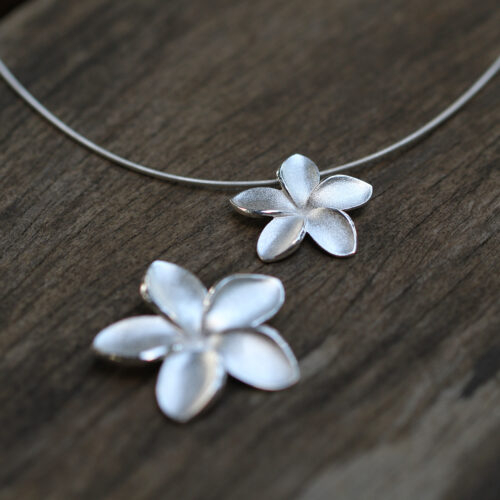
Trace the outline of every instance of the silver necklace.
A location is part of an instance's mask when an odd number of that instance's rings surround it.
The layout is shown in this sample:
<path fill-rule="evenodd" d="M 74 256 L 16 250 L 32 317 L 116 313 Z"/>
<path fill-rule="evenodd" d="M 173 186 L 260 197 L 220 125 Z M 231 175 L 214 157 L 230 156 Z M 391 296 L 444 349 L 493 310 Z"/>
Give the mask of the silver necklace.
<path fill-rule="evenodd" d="M 362 158 L 320 171 L 312 161 L 300 155 L 294 155 L 284 162 L 278 172 L 277 179 L 230 181 L 181 176 L 158 170 L 126 159 L 98 145 L 73 129 L 52 113 L 25 88 L 0 59 L 0 74 L 9 86 L 31 107 L 60 131 L 87 149 L 120 166 L 157 179 L 200 187 L 221 188 L 251 188 L 230 200 L 234 208 L 243 215 L 269 217 L 273 219 L 262 231 L 257 244 L 257 254 L 263 262 L 274 262 L 293 254 L 307 233 L 324 250 L 333 256 L 346 257 L 354 254 L 357 249 L 357 233 L 353 222 L 346 211 L 364 205 L 371 198 L 372 186 L 355 178 L 344 175 L 335 175 L 319 182 L 322 177 L 373 163 L 420 140 L 441 125 L 474 97 L 500 70 L 500 57 L 498 57 L 470 88 L 438 115 L 418 129 L 395 143 Z M 268 188 L 278 183 L 283 191 Z"/>

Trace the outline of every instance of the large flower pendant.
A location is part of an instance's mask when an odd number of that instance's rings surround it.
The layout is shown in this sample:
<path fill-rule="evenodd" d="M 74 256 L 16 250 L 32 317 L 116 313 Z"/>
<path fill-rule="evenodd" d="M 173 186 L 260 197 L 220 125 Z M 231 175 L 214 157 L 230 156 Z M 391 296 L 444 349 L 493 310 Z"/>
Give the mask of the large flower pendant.
<path fill-rule="evenodd" d="M 264 323 L 278 312 L 284 302 L 284 289 L 280 280 L 269 276 L 253 274 L 236 274 L 227 277 L 208 290 L 194 275 L 174 264 L 156 260 L 149 267 L 141 287 L 141 295 L 160 314 L 132 317 L 115 323 L 101 331 L 94 339 L 93 347 L 97 354 L 113 361 L 143 364 L 162 362 L 156 385 L 156 397 L 160 408 L 166 416 L 180 422 L 186 422 L 210 404 L 224 387 L 228 374 L 255 388 L 271 391 L 282 390 L 296 383 L 299 378 L 299 367 L 293 352 L 277 331 Z"/>
<path fill-rule="evenodd" d="M 267 216 L 274 218 L 263 230 L 258 240 L 257 249 L 258 256 L 265 262 L 272 262 L 285 258 L 296 250 L 307 233 L 317 244 L 330 254 L 339 257 L 353 256 L 357 249 L 357 235 L 353 220 L 344 212 L 365 204 L 372 197 L 372 186 L 364 181 L 345 175 L 334 175 L 320 182 L 319 168 L 307 157 L 296 154 L 287 159 L 276 173 L 282 190 L 263 187 L 246 190 L 231 199 L 232 206 L 242 214 L 253 217 Z"/>

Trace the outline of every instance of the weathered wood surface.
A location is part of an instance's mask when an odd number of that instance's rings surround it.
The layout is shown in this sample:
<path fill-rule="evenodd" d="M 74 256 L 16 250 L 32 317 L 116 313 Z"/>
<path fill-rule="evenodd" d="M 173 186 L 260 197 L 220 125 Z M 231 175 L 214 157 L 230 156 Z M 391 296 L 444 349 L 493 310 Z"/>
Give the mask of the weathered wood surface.
<path fill-rule="evenodd" d="M 359 253 L 347 261 L 330 258 L 309 241 L 292 258 L 271 266 L 259 262 L 254 249 L 262 223 L 231 213 L 227 193 L 164 184 L 117 168 L 77 147 L 32 113 L 4 86 L 0 85 L 1 363 L 0 387 L 1 499 L 131 498 L 212 499 L 499 499 L 500 428 L 499 245 L 499 83 L 498 78 L 455 118 L 419 145 L 388 161 L 352 173 L 375 185 L 374 199 L 354 217 L 359 236 Z M 349 1 L 164 1 L 32 0 L 1 19 L 0 54 L 30 90 L 60 116 L 93 139 L 126 156 L 176 173 L 230 179 L 271 177 L 283 158 L 297 151 L 312 157 L 322 168 L 367 154 L 409 133 L 458 96 L 498 56 L 500 15 L 497 0 Z M 88 348 L 95 333 L 113 321 L 144 311 L 137 284 L 149 262 L 158 257 L 178 263 L 198 274 L 207 285 L 232 272 L 263 272 L 281 277 L 287 289 L 287 303 L 273 322 L 296 351 L 304 374 L 300 385 L 279 394 L 264 394 L 232 382 L 216 408 L 187 426 L 173 425 L 158 412 L 153 397 L 155 370 L 125 370 L 97 362 Z"/>

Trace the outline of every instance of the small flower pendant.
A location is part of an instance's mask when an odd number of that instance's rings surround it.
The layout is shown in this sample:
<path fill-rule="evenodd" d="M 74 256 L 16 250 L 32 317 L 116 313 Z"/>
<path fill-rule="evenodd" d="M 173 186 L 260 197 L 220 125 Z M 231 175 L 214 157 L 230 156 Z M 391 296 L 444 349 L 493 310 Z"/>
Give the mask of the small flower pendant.
<path fill-rule="evenodd" d="M 296 153 L 287 159 L 278 170 L 277 175 L 282 190 L 263 187 L 246 190 L 231 199 L 232 206 L 242 214 L 253 217 L 267 216 L 274 218 L 263 230 L 257 243 L 257 254 L 263 262 L 272 262 L 285 258 L 294 252 L 308 233 L 315 242 L 327 252 L 338 257 L 352 256 L 357 251 L 357 235 L 353 220 L 344 212 L 364 205 L 372 197 L 372 186 L 364 181 L 345 175 L 334 175 L 320 182 L 319 168 L 310 159 Z"/>

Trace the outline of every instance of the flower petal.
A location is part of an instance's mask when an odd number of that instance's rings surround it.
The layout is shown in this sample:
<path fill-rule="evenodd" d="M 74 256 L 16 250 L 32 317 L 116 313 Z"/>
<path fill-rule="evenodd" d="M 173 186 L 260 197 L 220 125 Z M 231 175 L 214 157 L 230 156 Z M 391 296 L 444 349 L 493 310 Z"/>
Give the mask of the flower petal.
<path fill-rule="evenodd" d="M 285 295 L 283 286 L 280 280 L 274 277 L 255 274 L 241 274 L 227 277 L 210 289 L 207 298 L 207 307 L 204 322 L 204 328 L 210 332 L 220 332 L 225 330 L 258 326 L 277 313 L 284 302 Z"/>
<path fill-rule="evenodd" d="M 334 175 L 321 182 L 312 193 L 308 204 L 313 207 L 321 207 L 342 210 L 349 210 L 360 206 L 366 203 L 371 198 L 373 190 L 371 185 L 359 179 L 345 175 Z"/>
<path fill-rule="evenodd" d="M 255 330 L 235 331 L 224 333 L 220 335 L 219 351 L 223 358 L 225 368 L 230 375 L 245 383 L 260 389 L 273 391 L 287 388 L 296 383 L 300 377 L 300 370 L 296 359 L 291 349 L 278 332 L 268 326 L 264 325 Z"/>
<path fill-rule="evenodd" d="M 210 350 L 191 351 L 187 350 L 169 355 L 163 363 L 158 376 L 156 387 L 156 396 L 159 407 L 165 415 L 179 422 L 186 422 L 199 413 L 211 402 L 224 386 L 226 378 L 226 374 L 221 357 L 217 352 Z"/>
<path fill-rule="evenodd" d="M 278 171 L 278 178 L 283 188 L 298 207 L 303 207 L 307 202 L 310 195 L 314 188 L 319 184 L 320 178 L 318 167 L 308 158 L 300 154 L 296 154 L 287 159 L 283 163 Z"/>
<path fill-rule="evenodd" d="M 304 219 L 300 216 L 286 216 L 282 217 L 278 217 L 274 219 L 266 225 L 259 238 L 257 246 L 257 252 L 261 260 L 265 262 L 273 262 L 284 258 L 292 253 L 298 248 L 306 233 Z"/>
<path fill-rule="evenodd" d="M 203 301 L 207 293 L 205 288 L 195 276 L 181 267 L 165 261 L 154 261 L 148 268 L 141 287 L 141 294 L 145 300 L 155 305 L 158 310 L 166 316 L 175 324 L 188 334 L 198 334 L 200 330 L 203 311 Z"/>
<path fill-rule="evenodd" d="M 164 358 L 175 342 L 179 340 L 181 334 L 174 326 L 161 316 L 146 315 L 125 319 L 111 325 L 104 329 L 94 338 L 93 349 L 100 356 L 116 361 L 126 362 L 155 361 Z"/>
<path fill-rule="evenodd" d="M 331 254 L 340 257 L 344 257 L 352 255 L 356 252 L 357 244 L 357 237 L 354 224 L 347 214 L 338 210 L 323 208 L 318 208 L 311 211 L 308 216 L 306 228 L 308 232 L 318 245 Z"/>
<path fill-rule="evenodd" d="M 291 214 L 295 212 L 296 208 L 283 191 L 272 188 L 261 187 L 257 188 L 249 189 L 240 193 L 229 201 L 236 210 L 241 213 L 248 216 L 269 216 L 287 214 Z"/>

